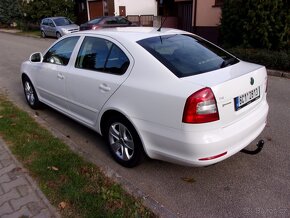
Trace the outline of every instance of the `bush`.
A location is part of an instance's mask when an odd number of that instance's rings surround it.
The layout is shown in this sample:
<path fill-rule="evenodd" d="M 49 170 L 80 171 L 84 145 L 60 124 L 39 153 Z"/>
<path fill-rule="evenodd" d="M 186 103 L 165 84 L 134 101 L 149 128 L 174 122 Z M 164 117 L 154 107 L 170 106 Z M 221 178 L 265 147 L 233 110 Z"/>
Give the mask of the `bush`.
<path fill-rule="evenodd" d="M 13 23 L 21 19 L 21 15 L 20 6 L 18 3 L 18 1 L 12 0 L 0 0 L 0 25 L 4 27 L 8 27 Z"/>
<path fill-rule="evenodd" d="M 286 51 L 272 51 L 264 49 L 253 49 L 237 48 L 233 48 L 231 49 L 226 49 L 229 51 L 237 57 L 245 61 L 247 61 L 263 65 L 267 67 L 269 69 L 281 70 L 290 72 L 290 50 Z"/>
<path fill-rule="evenodd" d="M 74 12 L 75 8 L 75 1 L 73 0 L 61 0 L 63 1 L 57 0 L 51 0 L 47 1 L 39 0 L 27 1 L 19 0 L 21 3 L 21 8 L 26 22 L 31 23 L 40 23 L 41 19 L 47 17 L 62 16 L 70 18 L 71 20 L 75 20 L 75 16 Z"/>
<path fill-rule="evenodd" d="M 239 46 L 259 48 L 264 48 L 274 50 L 278 50 L 289 49 L 290 45 L 290 0 L 224 0 L 224 4 L 222 9 L 221 28 L 223 43 L 232 46 Z"/>

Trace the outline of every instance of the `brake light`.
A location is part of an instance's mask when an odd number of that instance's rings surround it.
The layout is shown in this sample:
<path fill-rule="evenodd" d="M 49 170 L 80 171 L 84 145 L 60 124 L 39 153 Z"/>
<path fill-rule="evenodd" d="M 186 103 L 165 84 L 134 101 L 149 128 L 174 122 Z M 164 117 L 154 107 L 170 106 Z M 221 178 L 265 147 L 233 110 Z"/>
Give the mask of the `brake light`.
<path fill-rule="evenodd" d="M 266 85 L 265 90 L 266 94 L 267 93 L 268 87 L 268 78 L 266 76 L 265 87 Z"/>
<path fill-rule="evenodd" d="M 101 27 L 99 25 L 95 25 L 91 28 L 94 30 L 99 29 Z"/>
<path fill-rule="evenodd" d="M 183 115 L 183 120 L 181 120 L 185 123 L 204 123 L 211 122 L 219 120 L 219 115 L 216 100 L 214 95 L 211 89 L 209 88 L 204 88 L 194 93 L 190 96 L 188 97 L 186 102 L 185 105 Z"/>

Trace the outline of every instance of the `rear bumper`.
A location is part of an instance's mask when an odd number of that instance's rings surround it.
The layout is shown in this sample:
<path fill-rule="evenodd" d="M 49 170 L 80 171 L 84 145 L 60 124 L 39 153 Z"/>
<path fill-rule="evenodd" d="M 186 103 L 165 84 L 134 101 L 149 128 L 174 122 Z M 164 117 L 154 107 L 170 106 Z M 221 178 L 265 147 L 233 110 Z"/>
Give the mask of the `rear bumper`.
<path fill-rule="evenodd" d="M 221 161 L 235 154 L 247 146 L 258 137 L 263 130 L 266 124 L 269 107 L 266 101 L 262 101 L 258 107 L 242 119 L 235 123 L 226 127 L 214 130 L 188 131 L 177 129 L 169 128 L 146 122 L 147 121 L 133 120 L 138 129 L 146 151 L 149 157 L 155 159 L 159 159 L 179 164 L 193 166 L 207 166 Z M 210 160 L 199 160 L 201 159 L 216 156 L 221 154 L 225 154 L 217 158 Z"/>

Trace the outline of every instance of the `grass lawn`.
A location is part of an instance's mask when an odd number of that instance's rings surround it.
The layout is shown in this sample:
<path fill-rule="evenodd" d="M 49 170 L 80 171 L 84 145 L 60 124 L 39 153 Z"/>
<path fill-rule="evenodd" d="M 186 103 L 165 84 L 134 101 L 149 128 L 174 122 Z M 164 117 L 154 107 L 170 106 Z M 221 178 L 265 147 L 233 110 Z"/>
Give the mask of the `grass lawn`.
<path fill-rule="evenodd" d="M 70 150 L 69 147 L 60 140 L 52 135 L 49 131 L 43 128 L 32 118 L 25 112 L 16 107 L 4 97 L 0 95 L 0 135 L 5 140 L 12 152 L 30 173 L 29 173 L 37 182 L 41 189 L 53 205 L 59 208 L 60 212 L 63 217 L 155 217 L 154 214 L 144 207 L 140 201 L 127 194 L 119 185 L 114 183 L 109 179 L 94 165 L 86 161 Z"/>

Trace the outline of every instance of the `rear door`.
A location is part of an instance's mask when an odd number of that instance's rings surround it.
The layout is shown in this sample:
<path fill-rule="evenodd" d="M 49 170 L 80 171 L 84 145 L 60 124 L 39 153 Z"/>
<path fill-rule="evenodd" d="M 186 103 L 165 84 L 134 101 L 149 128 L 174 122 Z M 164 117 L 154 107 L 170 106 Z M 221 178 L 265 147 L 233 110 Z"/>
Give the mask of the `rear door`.
<path fill-rule="evenodd" d="M 48 21 L 47 31 L 49 35 L 50 36 L 55 37 L 56 35 L 56 27 L 54 23 L 50 18 Z"/>
<path fill-rule="evenodd" d="M 112 41 L 103 37 L 86 36 L 83 41 L 79 51 L 75 58 L 76 60 L 74 70 L 71 71 L 66 81 L 67 83 L 67 89 L 69 101 L 69 105 L 68 106 L 71 113 L 75 118 L 90 126 L 94 125 L 97 119 L 99 112 L 103 106 L 110 97 L 127 78 L 133 65 L 133 59 L 123 47 L 115 41 Z"/>

